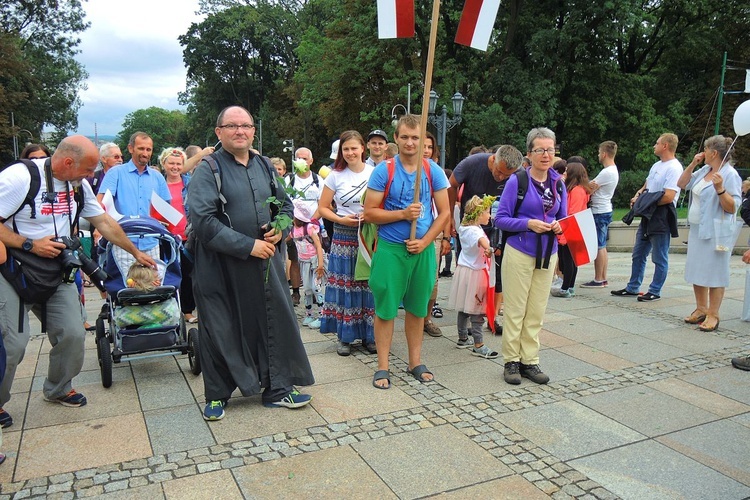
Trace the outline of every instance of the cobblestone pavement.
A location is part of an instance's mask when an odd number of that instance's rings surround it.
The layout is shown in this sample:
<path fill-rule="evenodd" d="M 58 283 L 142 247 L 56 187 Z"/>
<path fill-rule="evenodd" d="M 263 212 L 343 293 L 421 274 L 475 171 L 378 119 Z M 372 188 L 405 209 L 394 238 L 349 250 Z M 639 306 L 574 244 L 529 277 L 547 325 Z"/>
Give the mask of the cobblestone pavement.
<path fill-rule="evenodd" d="M 383 392 L 370 386 L 376 358 L 355 345 L 351 357 L 337 357 L 335 336 L 300 328 L 318 383 L 304 390 L 315 396 L 311 406 L 294 411 L 262 408 L 259 397 L 231 399 L 223 421 L 209 423 L 202 421 L 203 395 L 202 378 L 191 375 L 184 355 L 115 364 L 113 387 L 102 388 L 93 338 L 88 341 L 84 370 L 73 384 L 90 399 L 86 408 L 70 409 L 44 402 L 40 394 L 49 352 L 48 342 L 40 335 L 33 337 L 13 388 L 13 399 L 5 406 L 16 422 L 3 433 L 6 463 L 0 466 L 0 498 L 127 498 L 269 498 L 284 497 L 421 498 L 435 495 L 458 498 L 747 498 L 750 494 L 750 374 L 729 367 L 730 358 L 750 351 L 750 325 L 740 321 L 746 271 L 738 256 L 733 258 L 731 284 L 724 300 L 720 330 L 703 334 L 681 320 L 693 310 L 692 290 L 682 278 L 685 255 L 670 255 L 670 274 L 660 302 L 646 303 L 611 296 L 608 291 L 624 286 L 630 271 L 630 254 L 610 253 L 609 289 L 579 289 L 573 299 L 550 298 L 542 336 L 541 366 L 551 377 L 550 385 L 538 386 L 526 380 L 518 387 L 503 383 L 501 360 L 483 360 L 456 348 L 455 313 L 445 308 L 445 317 L 435 320 L 445 334 L 440 338 L 425 337 L 423 359 L 436 376 L 436 383 L 422 385 L 407 374 L 403 322 L 398 320 L 391 359 L 392 389 Z M 439 302 L 447 300 L 451 279 L 440 278 Z M 102 302 L 88 292 L 88 313 L 93 318 Z M 499 352 L 501 341 L 487 330 L 486 343 Z M 579 270 L 579 283 L 591 280 L 591 265 Z"/>

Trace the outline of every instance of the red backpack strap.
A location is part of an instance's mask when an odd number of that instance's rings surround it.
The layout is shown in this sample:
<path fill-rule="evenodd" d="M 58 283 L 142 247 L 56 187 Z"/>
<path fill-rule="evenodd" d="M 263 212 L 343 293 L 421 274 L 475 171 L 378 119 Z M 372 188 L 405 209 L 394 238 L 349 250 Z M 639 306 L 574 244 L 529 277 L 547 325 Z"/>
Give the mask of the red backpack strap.
<path fill-rule="evenodd" d="M 388 173 L 388 177 L 383 194 L 383 198 L 381 202 L 380 208 L 384 208 L 386 199 L 388 195 L 390 188 L 394 178 L 395 172 L 395 158 L 390 158 L 386 160 L 386 164 Z"/>
<path fill-rule="evenodd" d="M 430 194 L 432 198 L 433 189 L 431 174 L 431 169 L 430 164 L 428 159 L 424 158 L 423 159 L 423 166 L 428 182 L 430 190 Z"/>

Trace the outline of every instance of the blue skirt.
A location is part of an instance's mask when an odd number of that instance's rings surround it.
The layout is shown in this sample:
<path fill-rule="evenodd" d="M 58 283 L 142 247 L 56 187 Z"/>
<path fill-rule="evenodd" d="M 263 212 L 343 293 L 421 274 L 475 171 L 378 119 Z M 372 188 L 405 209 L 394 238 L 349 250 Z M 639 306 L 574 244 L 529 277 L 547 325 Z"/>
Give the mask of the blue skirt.
<path fill-rule="evenodd" d="M 354 281 L 354 274 L 358 249 L 357 228 L 335 224 L 331 248 L 328 260 L 327 281 L 325 292 L 325 301 L 321 315 L 321 333 L 335 333 L 341 342 L 351 343 L 359 339 L 369 344 L 374 342 L 374 300 L 367 281 Z"/>

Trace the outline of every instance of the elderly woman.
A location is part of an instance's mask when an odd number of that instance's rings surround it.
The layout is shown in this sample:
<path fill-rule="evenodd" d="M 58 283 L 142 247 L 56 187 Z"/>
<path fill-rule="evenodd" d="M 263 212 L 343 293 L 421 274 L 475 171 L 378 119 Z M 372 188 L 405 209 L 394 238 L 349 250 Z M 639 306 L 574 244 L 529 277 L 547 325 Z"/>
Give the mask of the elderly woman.
<path fill-rule="evenodd" d="M 532 165 L 509 178 L 503 191 L 494 224 L 503 231 L 506 241 L 501 273 L 504 292 L 504 330 L 502 340 L 502 353 L 504 361 L 504 380 L 510 384 L 519 385 L 523 376 L 539 384 L 546 384 L 550 379 L 539 367 L 539 335 L 548 301 L 552 277 L 557 261 L 557 239 L 554 235 L 562 233 L 558 220 L 567 216 L 567 193 L 560 175 L 551 168 L 555 154 L 555 134 L 547 128 L 534 128 L 527 135 L 527 149 Z M 527 187 L 519 204 L 519 178 L 526 177 Z"/>
<path fill-rule="evenodd" d="M 163 170 L 171 197 L 170 204 L 184 216 L 176 226 L 170 226 L 169 229 L 172 234 L 180 237 L 182 241 L 186 241 L 187 218 L 189 213 L 187 202 L 187 189 L 191 175 L 182 173 L 187 159 L 186 154 L 182 148 L 176 147 L 171 147 L 163 150 L 159 156 L 159 162 Z M 192 279 L 193 263 L 192 256 L 187 253 L 183 247 L 180 261 L 182 277 L 180 288 L 180 304 L 186 323 L 197 323 L 197 318 L 192 314 L 196 306 L 192 286 Z"/>
<path fill-rule="evenodd" d="M 692 161 L 684 170 L 678 181 L 678 186 L 690 192 L 690 202 L 688 212 L 688 222 L 690 226 L 687 257 L 685 268 L 685 281 L 692 283 L 696 302 L 696 309 L 684 321 L 690 324 L 698 324 L 701 331 L 715 331 L 719 325 L 719 311 L 726 287 L 729 283 L 729 264 L 731 251 L 718 251 L 715 236 L 714 219 L 726 219 L 734 215 L 741 201 L 741 178 L 729 162 L 731 158 L 731 139 L 716 135 L 707 139 L 704 144 L 704 151 L 695 155 Z M 704 166 L 694 172 L 694 168 L 702 162 Z"/>

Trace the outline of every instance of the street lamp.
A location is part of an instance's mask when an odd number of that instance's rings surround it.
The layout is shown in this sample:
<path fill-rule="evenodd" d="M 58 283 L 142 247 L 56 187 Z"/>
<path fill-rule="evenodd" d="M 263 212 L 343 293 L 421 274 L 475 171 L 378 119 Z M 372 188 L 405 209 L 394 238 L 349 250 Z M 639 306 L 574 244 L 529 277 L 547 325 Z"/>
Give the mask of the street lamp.
<path fill-rule="evenodd" d="M 295 153 L 294 144 L 294 140 L 292 139 L 286 139 L 288 140 L 283 140 L 282 142 L 284 146 L 282 151 L 285 152 L 291 152 L 291 161 L 293 162 L 295 159 L 294 155 Z M 292 165 L 293 168 L 293 164 L 289 164 Z"/>
<path fill-rule="evenodd" d="M 396 104 L 392 109 L 391 113 L 392 117 L 392 126 L 394 130 L 397 125 L 398 121 L 398 115 L 396 115 L 396 108 L 401 107 L 404 111 L 403 115 L 404 114 L 408 114 L 408 110 L 405 106 L 400 104 Z"/>
<path fill-rule="evenodd" d="M 445 168 L 445 155 L 446 133 L 462 121 L 462 112 L 465 99 L 458 91 L 451 98 L 454 116 L 448 119 L 447 112 L 447 107 L 443 104 L 440 116 L 435 114 L 439 96 L 434 90 L 430 90 L 430 94 L 428 112 L 428 122 L 437 128 L 438 147 L 440 148 L 440 163 L 441 167 Z"/>

